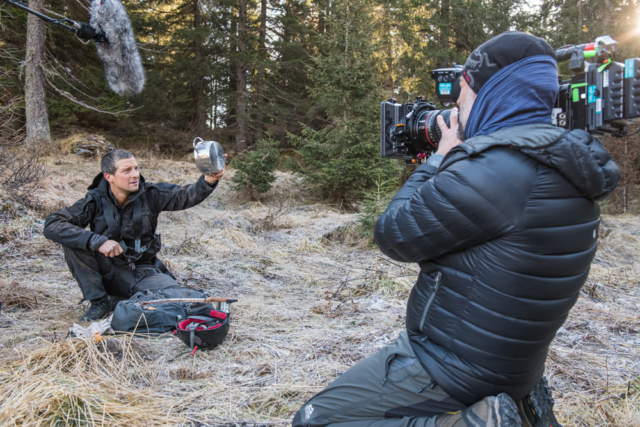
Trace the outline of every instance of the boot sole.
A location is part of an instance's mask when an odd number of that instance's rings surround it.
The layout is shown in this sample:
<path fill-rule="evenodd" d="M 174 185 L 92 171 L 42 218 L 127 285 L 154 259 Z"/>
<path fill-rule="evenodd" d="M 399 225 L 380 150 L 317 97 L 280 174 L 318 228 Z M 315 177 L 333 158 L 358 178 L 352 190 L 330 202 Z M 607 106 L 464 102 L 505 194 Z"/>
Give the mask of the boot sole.
<path fill-rule="evenodd" d="M 517 406 L 511 397 L 504 393 L 500 393 L 496 399 L 496 412 L 499 417 L 497 427 L 521 427 L 521 420 L 519 415 Z"/>
<path fill-rule="evenodd" d="M 530 394 L 530 395 L 523 400 L 523 405 L 529 406 L 537 418 L 536 422 L 532 424 L 536 427 L 562 427 L 562 425 L 558 422 L 553 413 L 554 400 L 546 378 L 543 376 L 539 383 Z"/>

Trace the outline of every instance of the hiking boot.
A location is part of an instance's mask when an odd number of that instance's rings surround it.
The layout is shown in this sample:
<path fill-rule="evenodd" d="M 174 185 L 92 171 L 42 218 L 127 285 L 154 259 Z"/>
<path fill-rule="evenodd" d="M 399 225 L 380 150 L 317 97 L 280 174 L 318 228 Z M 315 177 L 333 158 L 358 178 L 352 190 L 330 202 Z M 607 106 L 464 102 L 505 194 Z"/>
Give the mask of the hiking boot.
<path fill-rule="evenodd" d="M 110 295 L 108 296 L 109 302 L 109 312 L 114 311 L 117 305 L 120 301 L 128 300 L 128 298 L 126 297 Z"/>
<path fill-rule="evenodd" d="M 497 396 L 490 396 L 459 412 L 452 414 L 445 414 L 438 416 L 435 422 L 435 427 L 521 427 L 521 421 L 516 404 L 507 394 L 502 393 Z"/>
<path fill-rule="evenodd" d="M 544 375 L 533 391 L 518 403 L 518 408 L 520 416 L 523 422 L 523 427 L 563 427 L 557 420 L 553 412 L 554 401 L 546 378 Z"/>
<path fill-rule="evenodd" d="M 103 297 L 98 299 L 92 300 L 90 306 L 86 312 L 79 318 L 80 322 L 94 321 L 101 319 L 110 312 L 110 304 L 108 296 Z"/>

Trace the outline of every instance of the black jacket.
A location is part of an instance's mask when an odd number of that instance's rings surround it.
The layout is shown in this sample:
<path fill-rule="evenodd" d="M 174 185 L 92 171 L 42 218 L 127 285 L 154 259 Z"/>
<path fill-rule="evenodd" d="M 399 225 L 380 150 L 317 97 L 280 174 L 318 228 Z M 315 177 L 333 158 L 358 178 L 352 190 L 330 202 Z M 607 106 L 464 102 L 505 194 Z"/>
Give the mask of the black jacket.
<path fill-rule="evenodd" d="M 217 186 L 217 182 L 212 186 L 205 181 L 203 176 L 195 183 L 183 186 L 164 183 L 146 183 L 141 175 L 139 190 L 130 195 L 129 201 L 121 210 L 117 208 L 109 189 L 109 184 L 100 173 L 88 189 L 87 195 L 72 206 L 50 214 L 45 221 L 44 236 L 55 242 L 72 249 L 88 249 L 87 245 L 92 235 L 97 233 L 119 242 L 122 241 L 131 248 L 135 247 L 135 240 L 139 235 L 141 242 L 141 247 L 148 246 L 136 263 L 150 262 L 160 249 L 160 237 L 155 233 L 159 214 L 163 211 L 174 211 L 187 209 L 200 203 L 208 197 Z M 104 207 L 106 202 L 108 211 L 112 212 L 119 229 L 114 231 L 108 225 Z M 140 208 L 141 217 L 136 225 L 134 212 L 137 204 Z M 85 229 L 90 224 L 90 231 Z"/>
<path fill-rule="evenodd" d="M 570 132 L 548 125 L 529 125 L 504 129 L 487 136 L 475 137 L 450 151 L 438 169 L 425 163 L 416 170 L 376 223 L 375 238 L 382 252 L 395 260 L 420 263 L 421 273 L 408 300 L 406 326 L 414 348 L 424 367 L 444 390 L 462 403 L 469 405 L 485 397 L 505 392 L 517 400 L 529 393 L 542 377 L 549 346 L 577 299 L 596 251 L 600 211 L 597 203 L 613 191 L 620 177 L 616 164 L 604 148 L 586 132 L 578 130 Z"/>

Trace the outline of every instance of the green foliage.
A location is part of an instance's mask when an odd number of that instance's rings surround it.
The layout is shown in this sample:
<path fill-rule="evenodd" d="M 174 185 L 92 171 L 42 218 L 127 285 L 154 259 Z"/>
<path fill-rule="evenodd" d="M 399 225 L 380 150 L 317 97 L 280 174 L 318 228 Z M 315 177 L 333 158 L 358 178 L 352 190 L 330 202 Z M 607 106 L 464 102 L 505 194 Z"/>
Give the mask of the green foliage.
<path fill-rule="evenodd" d="M 365 192 L 373 187 L 375 177 L 383 176 L 398 183 L 401 172 L 400 167 L 397 162 L 380 158 L 379 153 L 379 144 L 376 123 L 369 122 L 356 123 L 345 129 L 329 127 L 316 131 L 308 127 L 303 130 L 301 136 L 289 134 L 289 141 L 298 148 L 298 154 L 302 160 L 296 165 L 292 169 L 302 174 L 310 189 L 320 196 L 325 199 L 332 199 L 351 203 L 363 196 Z"/>
<path fill-rule="evenodd" d="M 278 147 L 279 142 L 274 140 L 269 135 L 268 139 L 263 139 L 257 144 L 255 149 L 239 157 L 234 163 L 236 170 L 232 180 L 235 184 L 234 189 L 238 191 L 250 191 L 252 199 L 256 199 L 259 194 L 265 193 L 271 189 L 273 183 L 276 179 L 274 173 L 279 162 L 279 157 L 280 151 Z"/>
<path fill-rule="evenodd" d="M 288 139 L 298 150 L 300 161 L 294 169 L 302 174 L 310 188 L 326 199 L 332 199 L 351 204 L 373 186 L 375 177 L 381 176 L 391 180 L 401 175 L 397 162 L 379 158 L 379 103 L 384 98 L 376 82 L 376 61 L 372 39 L 374 27 L 372 19 L 372 7 L 366 1 L 349 1 L 335 4 L 327 21 L 329 30 L 320 36 L 319 47 L 321 54 L 314 58 L 315 66 L 310 72 L 311 87 L 310 92 L 318 107 L 330 121 L 321 129 L 317 131 L 309 127 L 304 128 L 300 135 L 289 134 Z"/>
<path fill-rule="evenodd" d="M 358 222 L 360 226 L 361 234 L 371 239 L 371 243 L 373 243 L 373 237 L 374 227 L 377 220 L 385 211 L 398 189 L 397 185 L 393 185 L 387 181 L 376 180 L 374 189 L 365 194 L 362 204 L 362 213 L 358 218 Z"/>

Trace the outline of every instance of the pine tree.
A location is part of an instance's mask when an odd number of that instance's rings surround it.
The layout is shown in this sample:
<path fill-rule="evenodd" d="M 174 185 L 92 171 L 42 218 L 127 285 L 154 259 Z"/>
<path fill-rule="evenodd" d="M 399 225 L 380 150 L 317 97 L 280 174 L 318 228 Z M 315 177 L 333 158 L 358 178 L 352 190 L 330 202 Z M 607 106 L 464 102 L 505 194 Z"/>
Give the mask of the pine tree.
<path fill-rule="evenodd" d="M 242 155 L 237 160 L 235 164 L 236 172 L 231 180 L 235 183 L 235 190 L 240 191 L 249 191 L 252 200 L 258 199 L 261 194 L 265 193 L 271 189 L 273 183 L 276 179 L 274 172 L 279 163 L 279 157 L 280 151 L 278 147 L 279 142 L 269 136 L 256 144 L 255 149 Z"/>
<path fill-rule="evenodd" d="M 310 92 L 318 107 L 326 114 L 327 122 L 325 127 L 317 131 L 309 127 L 304 128 L 301 136 L 290 134 L 289 139 L 298 149 L 301 161 L 297 168 L 316 191 L 323 197 L 350 203 L 362 195 L 364 191 L 374 185 L 374 180 L 380 177 L 385 180 L 398 180 L 400 175 L 399 164 L 379 157 L 379 104 L 383 97 L 380 89 L 377 85 L 376 64 L 372 39 L 373 28 L 372 5 L 366 1 L 346 0 L 340 3 L 334 3 L 331 13 L 326 19 L 327 31 L 320 35 L 319 51 L 323 53 L 314 59 L 315 64 L 310 77 L 312 84 Z"/>
<path fill-rule="evenodd" d="M 309 90 L 309 67 L 312 63 L 312 53 L 316 50 L 315 23 L 310 18 L 312 10 L 307 3 L 296 0 L 273 0 L 269 2 L 270 9 L 268 31 L 271 40 L 267 47 L 267 60 L 263 63 L 266 67 L 263 83 L 264 87 L 263 101 L 255 110 L 257 114 L 262 114 L 263 133 L 269 133 L 275 139 L 285 142 L 287 132 L 300 133 L 300 123 L 308 123 L 313 120 Z"/>
<path fill-rule="evenodd" d="M 206 90 L 210 62 L 209 58 L 210 50 L 214 47 L 209 42 L 209 25 L 206 9 L 200 0 L 162 0 L 158 1 L 150 0 L 131 5 L 130 13 L 135 24 L 134 31 L 145 44 L 145 49 L 141 50 L 147 71 L 147 85 L 142 94 L 134 98 L 135 104 L 144 105 L 144 116 L 153 121 L 161 121 L 177 129 L 188 129 L 201 136 L 207 126 L 210 102 Z"/>

